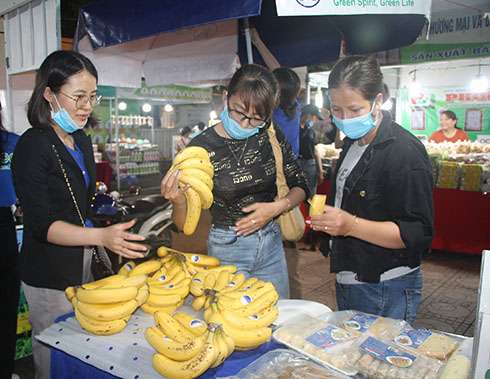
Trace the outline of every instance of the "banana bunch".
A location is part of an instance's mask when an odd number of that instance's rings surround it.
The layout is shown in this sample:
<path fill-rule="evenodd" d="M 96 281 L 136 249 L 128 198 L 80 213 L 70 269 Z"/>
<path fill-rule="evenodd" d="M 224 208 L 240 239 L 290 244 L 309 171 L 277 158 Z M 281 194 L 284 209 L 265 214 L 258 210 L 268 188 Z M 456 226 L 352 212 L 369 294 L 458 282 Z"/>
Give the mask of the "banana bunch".
<path fill-rule="evenodd" d="M 267 341 L 271 337 L 272 330 L 269 326 L 275 321 L 278 316 L 278 308 L 274 306 L 278 299 L 278 295 L 272 283 L 249 279 L 241 288 L 236 289 L 226 292 L 216 293 L 217 301 L 211 301 L 210 306 L 204 313 L 205 322 L 221 324 L 226 334 L 233 338 L 237 350 L 247 350 L 255 348 Z"/>
<path fill-rule="evenodd" d="M 154 317 L 157 327 L 148 327 L 144 333 L 147 340 L 157 352 L 153 357 L 152 364 L 156 371 L 167 378 L 194 378 L 202 374 L 209 368 L 216 367 L 223 363 L 234 350 L 234 341 L 223 330 L 219 325 L 212 324 L 207 326 L 199 321 L 184 313 L 177 313 L 173 316 L 165 312 L 155 312 Z"/>
<path fill-rule="evenodd" d="M 149 294 L 147 283 L 147 275 L 141 274 L 126 276 L 117 274 L 97 281 L 85 284 L 79 287 L 68 287 L 65 291 L 67 298 L 71 301 L 75 311 L 75 316 L 82 327 L 91 333 L 103 335 L 109 335 L 117 333 L 124 329 L 129 319 L 138 306 L 144 303 Z"/>
<path fill-rule="evenodd" d="M 176 309 L 183 305 L 185 298 L 188 296 L 191 279 L 186 272 L 182 263 L 177 256 L 175 259 L 171 254 L 160 261 L 161 266 L 152 276 L 147 279 L 149 294 L 145 303 L 141 305 L 141 309 L 147 313 L 152 314 L 158 311 L 164 311 L 172 314 Z"/>
<path fill-rule="evenodd" d="M 212 192 L 213 188 L 213 184 L 214 168 L 210 161 L 208 152 L 204 148 L 196 146 L 191 146 L 182 150 L 175 156 L 173 164 L 169 170 L 177 170 L 181 172 L 179 186 L 183 187 L 187 185 L 191 186 L 184 192 L 187 203 L 187 212 L 183 230 L 186 235 L 193 234 L 200 218 L 201 208 L 206 209 L 210 208 L 214 200 Z"/>

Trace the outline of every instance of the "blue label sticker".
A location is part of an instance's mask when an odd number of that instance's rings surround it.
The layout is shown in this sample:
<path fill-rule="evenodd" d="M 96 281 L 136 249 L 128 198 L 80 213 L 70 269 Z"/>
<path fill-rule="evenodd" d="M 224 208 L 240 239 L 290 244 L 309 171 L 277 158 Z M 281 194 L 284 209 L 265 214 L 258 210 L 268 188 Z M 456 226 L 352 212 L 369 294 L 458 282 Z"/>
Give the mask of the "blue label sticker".
<path fill-rule="evenodd" d="M 192 320 L 190 323 L 190 327 L 195 328 L 203 325 L 200 321 L 196 320 Z"/>
<path fill-rule="evenodd" d="M 374 315 L 362 314 L 356 314 L 347 321 L 343 323 L 343 326 L 354 330 L 362 333 L 369 329 L 379 317 Z"/>
<path fill-rule="evenodd" d="M 393 341 L 402 346 L 407 346 L 412 348 L 417 349 L 433 334 L 428 331 L 417 329 L 414 329 L 403 332 L 394 338 Z"/>
<path fill-rule="evenodd" d="M 410 367 L 414 362 L 416 358 L 414 355 L 403 352 L 397 348 L 393 347 L 373 338 L 374 337 L 368 337 L 359 347 L 374 357 L 384 361 L 390 364 L 398 367 L 405 368 Z"/>
<path fill-rule="evenodd" d="M 252 302 L 252 298 L 248 295 L 242 295 L 240 299 L 241 303 L 245 306 L 251 303 Z"/>
<path fill-rule="evenodd" d="M 191 260 L 194 264 L 195 263 L 199 262 L 200 258 L 198 255 L 193 255 L 191 256 Z"/>
<path fill-rule="evenodd" d="M 307 337 L 305 340 L 309 342 L 315 346 L 321 349 L 325 349 L 348 341 L 354 337 L 350 333 L 333 326 L 328 326 Z"/>

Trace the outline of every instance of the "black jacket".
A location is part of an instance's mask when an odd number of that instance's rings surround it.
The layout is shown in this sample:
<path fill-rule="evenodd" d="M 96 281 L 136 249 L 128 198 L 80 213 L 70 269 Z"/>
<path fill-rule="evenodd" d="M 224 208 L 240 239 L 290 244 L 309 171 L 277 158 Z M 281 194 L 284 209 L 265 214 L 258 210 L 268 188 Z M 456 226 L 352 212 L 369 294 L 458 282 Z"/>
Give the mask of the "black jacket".
<path fill-rule="evenodd" d="M 345 184 L 341 208 L 361 218 L 376 221 L 393 221 L 398 225 L 402 239 L 407 247 L 403 249 L 388 249 L 351 237 L 334 236 L 332 245 L 331 272 L 350 271 L 357 273 L 357 281 L 378 283 L 381 274 L 390 269 L 402 266 L 417 267 L 421 262 L 421 254 L 430 244 L 434 235 L 433 220 L 433 201 L 432 197 L 433 185 L 432 168 L 424 146 L 415 136 L 394 122 L 388 112 L 383 112 L 383 119 L 376 135 L 347 179 Z M 333 205 L 335 198 L 337 173 L 348 150 L 354 141 L 346 138 L 342 152 L 331 185 L 328 204 Z M 322 243 L 321 250 L 324 255 L 328 254 L 329 246 L 327 239 Z"/>
<path fill-rule="evenodd" d="M 19 264 L 20 268 L 21 280 L 31 286 L 62 290 L 68 286 L 81 284 L 83 267 L 83 246 L 71 247 L 57 245 L 47 242 L 47 233 L 50 226 L 54 221 L 61 220 L 77 225 L 82 225 L 52 146 L 54 144 L 62 162 L 84 220 L 91 217 L 90 201 L 95 189 L 96 169 L 90 137 L 82 131 L 78 131 L 73 134 L 76 143 L 84 155 L 84 160 L 90 179 L 88 192 L 83 175 L 78 165 L 54 131 L 43 131 L 31 128 L 20 137 L 14 152 L 12 163 L 12 175 L 15 189 L 22 207 L 24 218 L 24 232 Z"/>

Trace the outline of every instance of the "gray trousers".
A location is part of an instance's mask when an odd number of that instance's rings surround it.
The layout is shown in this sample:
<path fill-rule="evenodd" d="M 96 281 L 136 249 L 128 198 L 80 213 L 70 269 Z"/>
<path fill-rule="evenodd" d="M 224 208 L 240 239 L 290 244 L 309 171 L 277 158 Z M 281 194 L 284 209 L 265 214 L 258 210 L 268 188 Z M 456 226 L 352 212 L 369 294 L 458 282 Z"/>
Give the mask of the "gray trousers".
<path fill-rule="evenodd" d="M 303 299 L 302 286 L 299 277 L 298 267 L 299 261 L 299 253 L 296 242 L 288 241 L 283 241 L 283 245 L 284 249 L 288 272 L 289 283 L 290 291 L 290 299 Z"/>
<path fill-rule="evenodd" d="M 29 312 L 28 319 L 32 327 L 31 338 L 33 355 L 36 374 L 36 379 L 50 379 L 50 359 L 51 347 L 37 340 L 36 336 L 40 334 L 43 330 L 52 325 L 57 318 L 73 311 L 72 303 L 66 297 L 64 291 L 45 288 L 35 287 L 22 283 L 24 293 L 28 304 Z M 89 248 L 84 248 L 83 284 L 94 280 L 93 279 L 90 268 L 92 252 Z"/>

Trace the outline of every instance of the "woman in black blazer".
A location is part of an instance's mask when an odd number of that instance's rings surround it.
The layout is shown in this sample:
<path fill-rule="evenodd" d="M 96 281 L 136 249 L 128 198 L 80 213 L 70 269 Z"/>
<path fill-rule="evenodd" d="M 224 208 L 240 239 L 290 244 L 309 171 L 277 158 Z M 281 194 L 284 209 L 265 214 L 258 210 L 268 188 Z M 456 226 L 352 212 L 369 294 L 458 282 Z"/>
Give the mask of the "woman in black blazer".
<path fill-rule="evenodd" d="M 134 225 L 135 220 L 104 228 L 92 228 L 90 202 L 95 190 L 96 170 L 91 141 L 82 129 L 89 123 L 95 122 L 90 114 L 101 99 L 96 93 L 98 76 L 95 67 L 85 56 L 73 51 L 56 51 L 46 58 L 38 71 L 35 87 L 28 105 L 28 118 L 32 127 L 21 136 L 15 149 L 12 162 L 12 173 L 14 185 L 24 213 L 24 234 L 19 266 L 21 278 L 29 309 L 29 320 L 32 326 L 32 344 L 37 378 L 49 378 L 50 347 L 34 339 L 42 330 L 52 324 L 57 317 L 73 310 L 64 293 L 66 286 L 80 285 L 93 280 L 90 269 L 91 255 L 90 245 L 103 245 L 116 253 L 128 258 L 140 258 L 146 247 L 126 240 L 144 240 L 142 236 L 132 234 L 124 231 Z M 62 164 L 82 218 L 87 227 L 83 226 L 62 170 Z"/>

